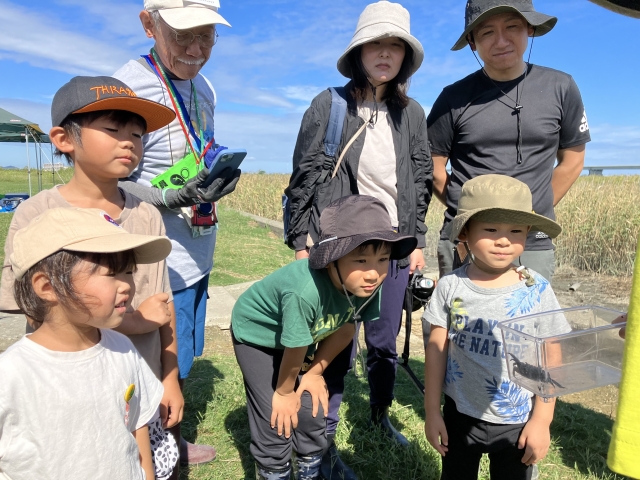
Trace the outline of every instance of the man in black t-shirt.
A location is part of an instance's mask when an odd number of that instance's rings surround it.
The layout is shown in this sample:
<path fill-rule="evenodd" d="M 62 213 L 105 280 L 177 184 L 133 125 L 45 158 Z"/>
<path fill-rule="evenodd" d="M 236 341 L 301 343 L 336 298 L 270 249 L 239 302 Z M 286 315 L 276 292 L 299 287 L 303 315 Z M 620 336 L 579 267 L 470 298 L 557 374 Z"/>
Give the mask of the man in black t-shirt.
<path fill-rule="evenodd" d="M 531 0 L 468 0 L 465 30 L 452 49 L 460 50 L 468 44 L 473 52 L 477 52 L 484 65 L 481 69 L 444 89 L 437 99 L 428 117 L 428 133 L 434 164 L 434 193 L 447 207 L 438 253 L 441 276 L 451 270 L 453 261 L 453 243 L 449 242 L 446 227 L 455 215 L 461 188 L 464 182 L 479 175 L 496 173 L 512 176 L 527 184 L 532 192 L 534 211 L 555 220 L 554 207 L 564 196 L 580 174 L 584 165 L 585 145 L 590 139 L 588 123 L 579 90 L 571 76 L 562 72 L 528 63 L 524 59 L 529 37 L 544 35 L 552 29 L 558 19 L 535 11 Z M 550 279 L 555 267 L 554 247 L 550 239 L 543 232 L 531 231 L 520 262 Z M 445 167 L 451 161 L 451 175 L 447 174 Z"/>

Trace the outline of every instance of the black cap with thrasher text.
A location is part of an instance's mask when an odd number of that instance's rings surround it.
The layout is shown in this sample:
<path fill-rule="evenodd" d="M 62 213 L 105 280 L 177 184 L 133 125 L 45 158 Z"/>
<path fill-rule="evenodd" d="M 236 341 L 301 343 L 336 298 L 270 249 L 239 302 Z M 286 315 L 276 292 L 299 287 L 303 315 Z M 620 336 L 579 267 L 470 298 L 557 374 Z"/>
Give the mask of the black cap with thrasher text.
<path fill-rule="evenodd" d="M 103 76 L 92 77 L 84 76 L 78 76 L 73 78 L 59 89 L 54 96 L 51 109 L 52 127 L 60 126 L 67 116 L 72 114 L 108 110 L 119 110 L 131 112 L 140 115 L 145 121 L 147 126 L 146 132 L 152 132 L 167 125 L 173 121 L 175 114 L 173 110 L 163 105 L 137 96 L 134 91 L 121 81 L 113 77 Z"/>

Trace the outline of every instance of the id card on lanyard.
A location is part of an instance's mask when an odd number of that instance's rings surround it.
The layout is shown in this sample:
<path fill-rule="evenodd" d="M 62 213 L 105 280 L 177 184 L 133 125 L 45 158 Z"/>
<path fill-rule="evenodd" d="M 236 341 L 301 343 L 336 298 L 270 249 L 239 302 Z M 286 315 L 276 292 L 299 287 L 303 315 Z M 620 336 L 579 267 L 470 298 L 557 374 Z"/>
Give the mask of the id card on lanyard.
<path fill-rule="evenodd" d="M 204 146 L 205 137 L 201 119 L 198 98 L 195 86 L 191 81 L 191 92 L 194 103 L 196 122 L 199 135 L 195 131 L 194 126 L 182 97 L 170 78 L 165 73 L 154 49 L 152 49 L 151 54 L 142 56 L 147 62 L 153 71 L 162 82 L 167 90 L 186 140 L 187 145 L 190 150 L 185 157 L 189 157 L 192 153 L 196 163 L 194 171 L 196 175 L 203 167 L 201 161 L 214 142 L 214 137 Z M 191 207 L 182 208 L 182 215 L 192 231 L 192 237 L 212 234 L 218 227 L 215 204 L 210 204 L 211 218 L 203 220 L 203 212 L 200 211 L 203 206 L 195 205 Z M 201 219 L 197 222 L 193 222 L 195 218 Z"/>

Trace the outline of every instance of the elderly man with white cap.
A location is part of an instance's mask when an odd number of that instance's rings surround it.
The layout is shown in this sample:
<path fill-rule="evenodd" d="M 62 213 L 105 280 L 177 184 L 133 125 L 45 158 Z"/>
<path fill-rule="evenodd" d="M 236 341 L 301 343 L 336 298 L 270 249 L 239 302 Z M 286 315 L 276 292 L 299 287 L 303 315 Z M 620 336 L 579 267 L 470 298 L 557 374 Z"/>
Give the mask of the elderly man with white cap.
<path fill-rule="evenodd" d="M 155 39 L 155 43 L 148 55 L 129 61 L 113 75 L 126 83 L 140 96 L 163 104 L 176 111 L 176 119 L 168 126 L 144 136 L 144 155 L 138 167 L 131 176 L 121 183 L 122 188 L 159 208 L 173 249 L 167 263 L 176 312 L 178 352 L 162 352 L 163 365 L 174 364 L 173 375 L 179 375 L 181 388 L 191 369 L 194 357 L 202 354 L 204 342 L 204 326 L 209 272 L 213 266 L 213 255 L 216 238 L 215 201 L 234 190 L 240 175 L 240 170 L 226 172 L 207 187 L 201 186 L 208 173 L 206 168 L 179 189 L 151 188 L 151 180 L 191 153 L 202 156 L 214 150 L 214 112 L 216 97 L 212 84 L 199 72 L 208 60 L 218 37 L 217 25 L 231 26 L 218 12 L 220 0 L 144 0 L 144 9 L 140 14 L 140 19 L 147 37 Z M 216 455 L 214 447 L 190 444 L 180 437 L 181 464 L 196 464 L 210 462 Z M 177 399 L 174 405 L 178 408 L 183 407 L 181 393 L 165 388 L 165 395 Z M 211 218 L 204 225 L 190 218 Z"/>

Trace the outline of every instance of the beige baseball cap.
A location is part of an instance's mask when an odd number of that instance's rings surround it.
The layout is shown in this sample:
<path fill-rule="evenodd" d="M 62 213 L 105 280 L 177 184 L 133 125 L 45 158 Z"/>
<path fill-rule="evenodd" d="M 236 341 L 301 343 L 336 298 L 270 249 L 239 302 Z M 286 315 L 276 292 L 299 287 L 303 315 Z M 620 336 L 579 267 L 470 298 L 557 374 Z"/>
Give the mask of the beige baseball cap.
<path fill-rule="evenodd" d="M 92 253 L 113 253 L 134 250 L 137 264 L 156 263 L 166 258 L 171 250 L 171 242 L 167 237 L 159 236 L 130 234 L 106 213 L 98 209 L 56 208 L 47 211 L 31 220 L 27 226 L 16 232 L 13 241 L 13 252 L 10 257 L 13 272 L 16 279 L 20 279 L 30 268 L 45 258 L 61 250 Z"/>
<path fill-rule="evenodd" d="M 149 11 L 158 11 L 162 19 L 171 27 L 178 30 L 185 30 L 206 25 L 222 24 L 231 27 L 231 26 L 218 12 L 220 5 L 220 0 L 144 0 L 144 10 Z"/>

